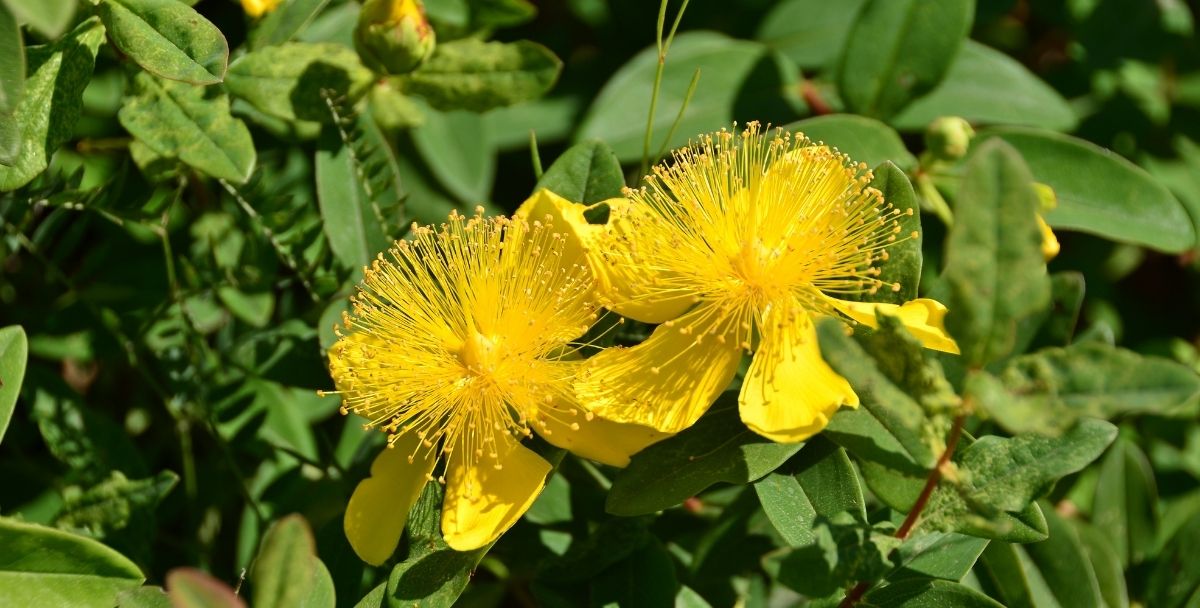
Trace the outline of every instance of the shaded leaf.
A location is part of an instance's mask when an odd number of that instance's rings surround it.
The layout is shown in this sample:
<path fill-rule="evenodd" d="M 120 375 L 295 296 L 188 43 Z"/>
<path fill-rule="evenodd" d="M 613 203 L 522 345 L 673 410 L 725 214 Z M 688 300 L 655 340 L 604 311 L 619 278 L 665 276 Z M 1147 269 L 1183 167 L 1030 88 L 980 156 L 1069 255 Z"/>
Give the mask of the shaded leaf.
<path fill-rule="evenodd" d="M 55 527 L 84 530 L 94 537 L 102 538 L 135 522 L 153 521 L 153 510 L 178 482 L 178 475 L 170 471 L 163 471 L 151 478 L 129 480 L 120 471 L 113 471 L 109 479 L 77 493 L 65 493 L 63 509 L 55 519 Z"/>
<path fill-rule="evenodd" d="M 661 543 L 651 538 L 626 558 L 607 568 L 592 580 L 590 606 L 600 606 L 643 607 L 648 608 L 673 605 L 679 584 L 676 577 L 674 564 L 671 555 Z"/>
<path fill-rule="evenodd" d="M 849 34 L 838 74 L 838 88 L 847 105 L 858 113 L 885 118 L 894 115 L 912 99 L 932 88 L 941 81 L 968 32 L 973 18 L 974 2 L 967 0 L 869 0 L 863 8 Z"/>
<path fill-rule="evenodd" d="M 840 2 L 827 2 L 823 0 L 786 0 L 776 4 L 762 20 L 755 37 L 761 42 L 779 51 L 802 68 L 822 68 L 834 65 L 839 58 L 845 41 L 856 18 L 867 0 L 847 0 Z"/>
<path fill-rule="evenodd" d="M 8 115 L 14 112 L 23 93 L 26 75 L 25 51 L 21 32 L 13 15 L 4 3 L 0 3 L 0 115 L 5 121 L 12 120 Z M 4 156 L 0 156 L 0 161 L 4 160 Z M 0 151 L 7 148 L 0 146 Z"/>
<path fill-rule="evenodd" d="M 464 203 L 473 206 L 489 199 L 496 171 L 496 161 L 484 120 L 479 114 L 463 111 L 446 112 L 426 111 L 426 123 L 412 132 L 412 140 L 430 170 L 444 188 Z"/>
<path fill-rule="evenodd" d="M 276 9 L 272 11 L 261 20 L 250 36 L 250 46 L 255 49 L 267 46 L 278 45 L 289 42 L 302 30 L 310 24 L 325 7 L 329 4 L 330 0 L 285 0 Z"/>
<path fill-rule="evenodd" d="M 546 188 L 568 200 L 588 205 L 612 198 L 621 196 L 621 190 L 625 185 L 624 176 L 617 158 L 607 144 L 599 140 L 589 140 L 570 147 L 547 169 L 538 183 L 537 188 Z"/>
<path fill-rule="evenodd" d="M 1156 547 L 1158 516 L 1157 512 L 1158 494 L 1154 473 L 1146 456 L 1134 442 L 1122 436 L 1114 442 L 1101 464 L 1092 507 L 1092 522 L 1100 529 L 1104 530 L 1124 568 L 1140 563 L 1151 556 Z"/>
<path fill-rule="evenodd" d="M 754 487 L 765 514 L 786 542 L 793 547 L 808 545 L 815 541 L 814 524 L 818 516 L 831 517 L 843 511 L 851 511 L 862 521 L 866 521 L 865 502 L 860 481 L 845 451 L 819 435 L 807 443 L 800 453 L 785 465 L 754 483 Z"/>
<path fill-rule="evenodd" d="M 0 329 L 0 441 L 2 441 L 14 411 L 17 399 L 25 374 L 28 356 L 28 345 L 24 329 L 19 326 L 11 326 Z"/>
<path fill-rule="evenodd" d="M 915 578 L 936 578 L 959 582 L 973 567 L 980 555 L 989 544 L 989 540 L 955 533 L 934 532 L 915 536 L 907 540 L 899 547 L 897 557 L 897 568 L 886 576 L 886 580 L 893 583 L 897 581 Z"/>
<path fill-rule="evenodd" d="M 774 470 L 800 449 L 803 444 L 777 444 L 745 428 L 740 421 L 736 405 L 736 392 L 726 392 L 719 398 L 710 411 L 691 427 L 636 454 L 628 466 L 615 479 L 605 502 L 608 513 L 627 516 L 652 513 L 678 504 L 716 483 L 746 483 L 754 481 Z"/>
<path fill-rule="evenodd" d="M 897 583 L 869 592 L 864 599 L 864 604 L 877 608 L 939 608 L 951 606 L 958 608 L 1003 608 L 1003 606 L 992 599 L 966 586 L 953 582 L 938 580 L 911 579 Z"/>
<path fill-rule="evenodd" d="M 333 120 L 325 97 L 335 98 L 344 105 L 351 105 L 366 93 L 375 76 L 362 65 L 355 52 L 342 45 L 325 43 L 286 43 L 253 51 L 239 58 L 230 66 L 225 83 L 231 95 L 245 100 L 264 113 L 288 120 L 302 120 L 328 122 Z"/>

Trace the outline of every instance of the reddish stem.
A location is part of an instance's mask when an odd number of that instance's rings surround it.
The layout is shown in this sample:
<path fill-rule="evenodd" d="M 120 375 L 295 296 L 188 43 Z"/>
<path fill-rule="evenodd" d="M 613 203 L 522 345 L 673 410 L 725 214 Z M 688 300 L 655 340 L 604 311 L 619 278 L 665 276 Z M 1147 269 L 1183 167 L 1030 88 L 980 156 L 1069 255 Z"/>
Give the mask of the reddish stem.
<path fill-rule="evenodd" d="M 814 115 L 825 115 L 833 113 L 832 109 L 821 97 L 817 89 L 810 80 L 804 80 L 800 86 L 800 92 L 802 97 Z"/>
<path fill-rule="evenodd" d="M 923 489 L 901 525 L 895 532 L 894 537 L 902 540 L 907 538 L 919 519 L 933 492 L 942 478 L 942 470 L 950 462 L 963 431 L 963 427 L 966 419 L 966 414 L 959 414 L 954 420 L 948 436 L 945 449 L 928 475 Z M 849 591 L 843 601 L 839 604 L 839 608 L 853 608 L 871 587 L 871 582 L 862 581 Z"/>

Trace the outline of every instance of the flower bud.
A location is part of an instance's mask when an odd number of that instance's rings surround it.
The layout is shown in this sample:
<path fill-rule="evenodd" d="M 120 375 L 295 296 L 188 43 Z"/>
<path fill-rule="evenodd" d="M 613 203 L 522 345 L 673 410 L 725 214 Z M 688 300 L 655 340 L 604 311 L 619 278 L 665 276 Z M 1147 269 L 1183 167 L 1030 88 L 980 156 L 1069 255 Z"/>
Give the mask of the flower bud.
<path fill-rule="evenodd" d="M 281 2 L 281 0 L 241 0 L 241 4 L 245 13 L 252 18 L 258 18 L 275 9 Z"/>
<path fill-rule="evenodd" d="M 967 121 L 959 117 L 945 116 L 934 120 L 927 129 L 925 135 L 925 141 L 927 152 L 931 157 L 938 160 L 951 161 L 957 160 L 965 156 L 975 132 Z"/>
<path fill-rule="evenodd" d="M 412 72 L 431 54 L 435 45 L 435 33 L 426 18 L 424 8 L 420 0 L 367 0 L 362 7 L 354 34 L 355 47 L 365 66 L 377 72 L 396 75 Z"/>

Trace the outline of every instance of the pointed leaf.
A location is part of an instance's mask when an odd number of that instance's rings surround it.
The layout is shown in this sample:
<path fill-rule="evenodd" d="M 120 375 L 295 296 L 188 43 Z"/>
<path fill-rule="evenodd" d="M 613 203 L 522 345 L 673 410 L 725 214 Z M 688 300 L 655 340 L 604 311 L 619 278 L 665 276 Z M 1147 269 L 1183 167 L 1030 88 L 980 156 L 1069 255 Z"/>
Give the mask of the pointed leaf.
<path fill-rule="evenodd" d="M 289 515 L 273 524 L 264 536 L 262 546 L 250 572 L 250 580 L 253 585 L 253 605 L 257 608 L 286 608 L 300 605 L 309 596 L 316 586 L 320 565 L 315 553 L 315 543 L 307 522 L 299 515 Z"/>
<path fill-rule="evenodd" d="M 621 190 L 625 185 L 624 176 L 619 162 L 609 146 L 600 140 L 590 140 L 576 144 L 567 150 L 547 169 L 538 183 L 537 188 L 545 188 L 570 201 L 589 205 L 607 199 L 621 196 Z"/>
<path fill-rule="evenodd" d="M 112 549 L 92 539 L 37 525 L 0 518 L 0 606 L 60 606 L 108 608 L 116 604 L 117 595 L 122 591 L 139 587 L 145 578 L 135 564 Z"/>
<path fill-rule="evenodd" d="M 1004 608 L 1001 604 L 981 593 L 958 583 L 940 580 L 910 579 L 869 592 L 864 599 L 864 606 L 868 605 L 874 608 L 940 608 L 952 606 L 956 608 Z"/>
<path fill-rule="evenodd" d="M 6 430 L 13 414 L 24 376 L 28 357 L 28 348 L 26 336 L 23 329 L 19 326 L 10 326 L 0 329 L 0 441 L 2 441 Z"/>
<path fill-rule="evenodd" d="M 754 487 L 767 517 L 790 546 L 799 547 L 815 542 L 814 525 L 817 516 L 830 517 L 840 512 L 850 511 L 856 514 L 862 521 L 866 520 L 865 502 L 860 481 L 845 451 L 831 442 L 818 436 L 807 443 L 798 456 L 779 469 L 754 483 Z"/>

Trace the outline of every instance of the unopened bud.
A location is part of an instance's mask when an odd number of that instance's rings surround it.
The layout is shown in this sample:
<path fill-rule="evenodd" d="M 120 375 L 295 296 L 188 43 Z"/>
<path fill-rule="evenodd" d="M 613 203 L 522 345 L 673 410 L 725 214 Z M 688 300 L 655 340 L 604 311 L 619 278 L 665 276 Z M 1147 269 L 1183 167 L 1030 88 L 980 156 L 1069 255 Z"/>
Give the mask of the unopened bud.
<path fill-rule="evenodd" d="M 281 0 L 241 0 L 241 4 L 245 13 L 252 18 L 257 18 L 275 9 L 280 4 Z"/>
<path fill-rule="evenodd" d="M 355 47 L 365 65 L 376 72 L 396 75 L 408 73 L 418 68 L 432 52 L 435 46 L 435 34 L 426 17 L 421 0 L 367 0 L 362 7 L 354 34 Z"/>
<path fill-rule="evenodd" d="M 975 132 L 969 123 L 960 117 L 946 116 L 934 120 L 927 129 L 925 135 L 925 141 L 927 153 L 937 160 L 952 161 L 957 160 L 965 156 Z"/>

